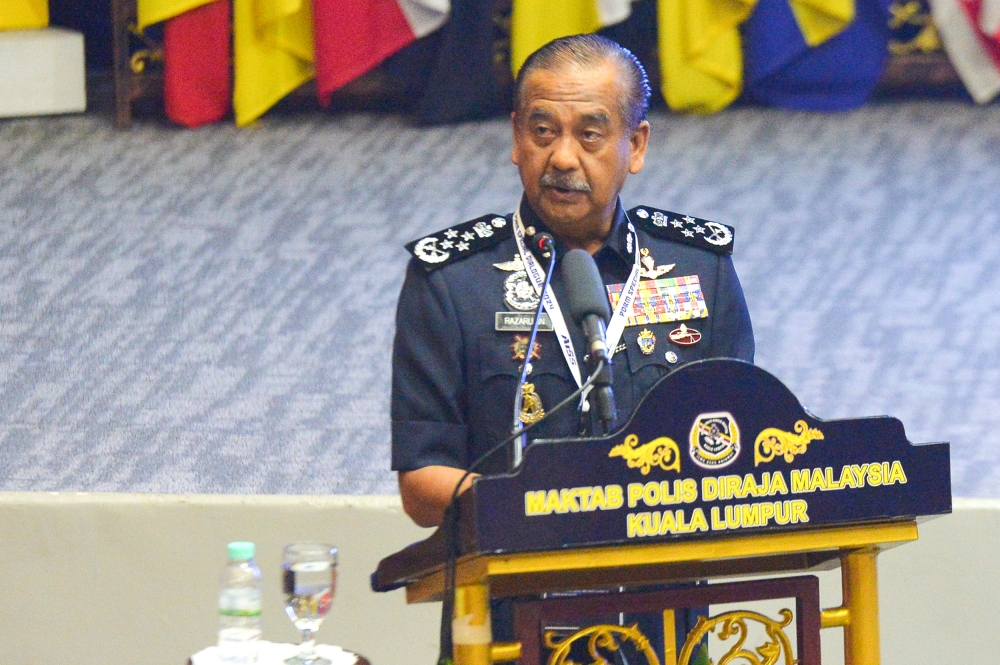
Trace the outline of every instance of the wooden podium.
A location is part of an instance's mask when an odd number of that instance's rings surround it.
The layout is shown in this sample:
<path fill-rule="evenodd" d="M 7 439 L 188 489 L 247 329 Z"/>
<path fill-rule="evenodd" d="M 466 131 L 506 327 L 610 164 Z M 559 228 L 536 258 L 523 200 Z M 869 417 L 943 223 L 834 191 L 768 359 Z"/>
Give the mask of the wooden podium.
<path fill-rule="evenodd" d="M 951 512 L 949 444 L 910 445 L 900 422 L 888 416 L 823 422 L 806 412 L 787 388 L 763 370 L 744 362 L 716 359 L 687 364 L 655 385 L 626 426 L 605 438 L 533 442 L 516 473 L 481 478 L 460 498 L 454 632 L 456 664 L 475 665 L 516 660 L 523 665 L 623 662 L 633 665 L 690 665 L 711 635 L 727 649 L 716 665 L 730 663 L 819 665 L 819 629 L 843 625 L 847 665 L 879 665 L 877 555 L 881 550 L 916 539 L 918 519 Z M 444 535 L 442 531 L 383 560 L 372 577 L 373 590 L 384 591 L 405 587 L 408 602 L 440 601 L 444 585 Z M 719 604 L 757 601 L 782 598 L 795 602 L 776 617 L 741 609 L 702 617 L 677 640 L 679 611 Z M 773 577 L 839 567 L 843 577 L 843 605 L 821 610 L 816 576 Z M 491 636 L 490 599 L 512 599 L 516 642 L 498 643 Z M 654 616 L 661 644 L 643 632 Z M 724 582 L 731 577 L 753 577 L 750 581 Z M 794 624 L 795 654 L 788 634 Z"/>

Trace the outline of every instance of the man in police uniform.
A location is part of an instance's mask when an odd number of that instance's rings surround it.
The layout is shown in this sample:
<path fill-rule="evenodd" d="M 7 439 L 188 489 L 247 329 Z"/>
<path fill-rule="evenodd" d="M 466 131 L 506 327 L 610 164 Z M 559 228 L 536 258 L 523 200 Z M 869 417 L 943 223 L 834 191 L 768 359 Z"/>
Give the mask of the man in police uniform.
<path fill-rule="evenodd" d="M 392 406 L 392 466 L 398 473 L 404 509 L 421 526 L 437 525 L 465 468 L 511 432 L 516 388 L 522 363 L 531 363 L 520 421 L 531 422 L 573 392 L 586 377 L 582 334 L 564 308 L 546 308 L 545 325 L 533 350 L 526 349 L 531 320 L 539 298 L 538 268 L 547 264 L 532 240 L 542 233 L 554 235 L 557 258 L 576 247 L 591 252 L 603 278 L 615 316 L 609 325 L 609 345 L 613 345 L 613 386 L 620 427 L 656 381 L 685 362 L 711 357 L 730 357 L 753 361 L 753 333 L 743 294 L 731 260 L 733 229 L 722 224 L 640 205 L 627 211 L 617 198 L 628 175 L 642 170 L 651 126 L 645 120 L 649 96 L 648 81 L 640 63 L 627 49 L 599 36 L 585 35 L 555 40 L 532 55 L 521 68 L 515 87 L 512 161 L 518 168 L 525 192 L 517 212 L 509 215 L 486 215 L 408 244 L 412 256 L 399 300 L 393 358 Z M 568 407 L 536 426 L 533 438 L 571 437 L 592 430 L 588 415 Z M 481 470 L 487 474 L 507 470 L 510 458 L 498 454 Z M 565 287 L 557 268 L 551 286 L 556 302 L 565 303 Z M 564 351 L 559 335 L 571 337 L 573 350 Z M 633 307 L 615 307 L 633 300 Z"/>

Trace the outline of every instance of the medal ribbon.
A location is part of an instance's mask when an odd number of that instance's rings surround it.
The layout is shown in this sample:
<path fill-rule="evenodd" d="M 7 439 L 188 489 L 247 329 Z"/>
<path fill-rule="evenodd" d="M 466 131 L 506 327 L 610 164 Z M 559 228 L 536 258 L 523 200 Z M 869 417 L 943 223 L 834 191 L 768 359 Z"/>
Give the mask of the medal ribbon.
<path fill-rule="evenodd" d="M 541 288 L 545 278 L 545 271 L 535 257 L 527 248 L 524 241 L 525 232 L 518 208 L 514 213 L 512 227 L 518 250 L 520 254 L 527 274 L 536 294 L 542 298 L 544 309 L 549 315 L 564 357 L 578 387 L 582 385 L 582 378 L 578 361 L 568 329 L 560 307 L 550 285 L 542 295 Z M 624 286 L 620 297 L 606 331 L 606 343 L 612 356 L 622 334 L 637 291 L 640 274 L 640 263 L 637 234 L 630 221 L 629 228 L 635 262 L 629 277 Z"/>

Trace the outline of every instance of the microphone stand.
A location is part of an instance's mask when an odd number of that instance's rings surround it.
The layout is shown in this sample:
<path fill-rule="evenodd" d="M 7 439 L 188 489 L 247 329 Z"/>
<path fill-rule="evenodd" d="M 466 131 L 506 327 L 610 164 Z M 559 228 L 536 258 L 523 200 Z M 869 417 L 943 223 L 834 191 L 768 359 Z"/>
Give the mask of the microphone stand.
<path fill-rule="evenodd" d="M 594 433 L 598 436 L 603 436 L 609 432 L 614 420 L 616 411 L 615 401 L 612 389 L 612 377 L 611 354 L 605 343 L 604 324 L 599 318 L 597 322 L 600 329 L 600 343 L 595 343 L 589 352 L 587 364 L 589 373 L 593 379 L 593 388 L 590 394 L 593 413 L 597 421 L 599 431 Z"/>

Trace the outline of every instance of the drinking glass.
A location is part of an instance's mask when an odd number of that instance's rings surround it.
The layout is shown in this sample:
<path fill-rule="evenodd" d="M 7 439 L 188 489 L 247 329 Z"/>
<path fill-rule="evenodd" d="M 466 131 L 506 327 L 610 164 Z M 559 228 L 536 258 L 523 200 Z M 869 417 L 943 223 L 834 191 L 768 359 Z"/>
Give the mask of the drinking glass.
<path fill-rule="evenodd" d="M 300 650 L 298 655 L 284 661 L 290 665 L 331 665 L 329 660 L 319 657 L 315 652 L 315 634 L 331 604 L 336 584 L 337 548 L 325 543 L 308 542 L 288 544 L 284 547 L 282 560 L 283 578 L 283 588 L 286 599 L 286 613 L 300 632 Z"/>

